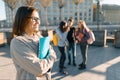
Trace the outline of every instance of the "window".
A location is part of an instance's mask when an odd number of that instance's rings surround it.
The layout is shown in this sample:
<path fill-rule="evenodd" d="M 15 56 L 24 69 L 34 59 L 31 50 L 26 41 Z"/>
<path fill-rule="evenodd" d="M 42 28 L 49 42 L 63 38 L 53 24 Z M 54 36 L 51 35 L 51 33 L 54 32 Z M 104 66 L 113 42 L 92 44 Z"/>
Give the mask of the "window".
<path fill-rule="evenodd" d="M 75 16 L 77 16 L 77 12 L 75 12 Z"/>
<path fill-rule="evenodd" d="M 67 21 L 67 17 L 63 18 Z"/>
<path fill-rule="evenodd" d="M 82 13 L 80 11 L 79 15 L 82 16 Z"/>
<path fill-rule="evenodd" d="M 77 20 L 77 17 L 75 17 L 75 20 Z"/>
<path fill-rule="evenodd" d="M 82 20 L 82 17 L 80 17 L 80 20 Z"/>
<path fill-rule="evenodd" d="M 85 18 L 87 15 L 86 11 L 84 14 Z"/>
<path fill-rule="evenodd" d="M 89 20 L 91 20 L 91 17 L 89 17 Z"/>
<path fill-rule="evenodd" d="M 89 12 L 91 12 L 91 9 L 89 9 Z"/>
<path fill-rule="evenodd" d="M 89 16 L 91 16 L 91 13 L 89 13 Z"/>
<path fill-rule="evenodd" d="M 84 18 L 85 22 L 87 19 L 85 16 Z"/>
<path fill-rule="evenodd" d="M 57 20 L 56 16 L 55 18 L 54 16 L 53 20 Z"/>

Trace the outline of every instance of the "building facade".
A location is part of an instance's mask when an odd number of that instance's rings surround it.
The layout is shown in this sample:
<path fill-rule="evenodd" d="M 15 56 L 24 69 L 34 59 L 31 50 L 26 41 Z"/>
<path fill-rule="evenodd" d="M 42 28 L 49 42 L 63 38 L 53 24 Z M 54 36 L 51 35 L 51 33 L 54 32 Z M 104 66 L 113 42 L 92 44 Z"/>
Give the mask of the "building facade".
<path fill-rule="evenodd" d="M 120 14 L 120 6 L 116 5 L 103 5 L 102 10 L 103 10 L 104 18 L 105 22 L 109 24 L 120 24 L 120 16 L 119 18 Z"/>
<path fill-rule="evenodd" d="M 77 13 L 79 14 L 79 20 L 84 20 L 87 22 L 85 23 L 92 24 L 93 22 L 93 0 L 84 0 L 84 2 L 80 3 L 78 6 L 79 6 L 78 11 L 78 13 L 77 11 L 77 7 L 72 1 L 73 0 L 64 0 L 65 2 L 64 6 L 63 7 L 62 9 L 61 7 L 61 18 L 62 20 L 66 20 L 67 21 L 71 16 L 75 21 L 75 25 L 77 22 Z M 47 7 L 47 20 L 49 24 L 47 25 L 52 26 L 57 26 L 59 24 L 60 18 L 60 9 L 59 9 L 57 0 L 53 0 L 53 1 L 51 5 Z M 46 20 L 45 16 L 46 18 L 46 13 L 45 9 L 41 6 L 38 0 L 35 1 L 37 2 L 33 3 L 35 4 L 33 5 L 39 9 L 39 12 L 41 20 L 41 24 L 43 27 L 46 23 Z M 8 4 L 5 4 L 6 12 L 6 16 L 7 20 L 6 18 L 8 25 L 9 23 L 8 27 L 12 27 L 9 25 L 11 25 L 13 21 L 12 18 L 12 14 L 11 9 L 6 5 Z M 13 11 L 15 15 L 16 11 L 18 8 L 19 7 L 23 5 L 21 1 L 19 1 L 15 9 Z M 14 18 L 14 15 L 13 16 Z"/>

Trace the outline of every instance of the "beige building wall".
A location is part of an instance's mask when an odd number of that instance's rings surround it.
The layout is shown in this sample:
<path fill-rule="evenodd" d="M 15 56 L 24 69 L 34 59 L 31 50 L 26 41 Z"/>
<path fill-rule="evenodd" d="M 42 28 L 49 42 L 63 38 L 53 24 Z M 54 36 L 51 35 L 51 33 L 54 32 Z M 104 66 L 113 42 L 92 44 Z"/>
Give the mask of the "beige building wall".
<path fill-rule="evenodd" d="M 110 23 L 113 24 L 120 24 L 120 10 L 106 10 L 105 12 L 104 10 L 105 21 Z"/>
<path fill-rule="evenodd" d="M 120 24 L 120 6 L 105 6 L 107 7 L 103 7 L 103 11 L 104 21 L 105 22 L 112 24 Z"/>

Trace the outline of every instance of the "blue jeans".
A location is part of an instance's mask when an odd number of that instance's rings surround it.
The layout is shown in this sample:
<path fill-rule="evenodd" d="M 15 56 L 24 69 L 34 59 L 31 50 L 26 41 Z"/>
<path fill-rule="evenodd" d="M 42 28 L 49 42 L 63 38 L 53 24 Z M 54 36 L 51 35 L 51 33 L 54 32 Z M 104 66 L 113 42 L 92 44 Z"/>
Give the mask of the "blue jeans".
<path fill-rule="evenodd" d="M 68 59 L 69 62 L 67 62 L 71 64 L 71 54 L 72 54 L 72 58 L 73 62 L 72 60 L 73 64 L 77 62 L 74 61 L 76 61 L 75 57 L 76 59 L 76 43 L 72 42 L 68 44 L 70 45 L 67 47 Z M 70 52 L 72 49 L 72 53 L 70 53 Z"/>

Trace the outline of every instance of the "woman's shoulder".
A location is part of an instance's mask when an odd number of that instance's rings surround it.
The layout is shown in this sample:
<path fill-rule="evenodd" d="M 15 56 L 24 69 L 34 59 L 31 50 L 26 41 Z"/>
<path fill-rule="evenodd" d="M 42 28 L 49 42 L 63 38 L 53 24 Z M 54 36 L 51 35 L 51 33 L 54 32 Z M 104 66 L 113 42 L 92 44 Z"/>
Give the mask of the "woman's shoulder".
<path fill-rule="evenodd" d="M 21 42 L 19 43 L 24 42 L 28 42 L 29 41 L 28 38 L 27 38 L 24 36 L 18 36 L 14 37 L 11 41 L 12 44 L 12 42 L 16 43 L 18 43 Z"/>
<path fill-rule="evenodd" d="M 12 42 L 16 42 L 21 41 L 25 39 L 23 36 L 18 36 L 14 37 L 11 41 Z"/>
<path fill-rule="evenodd" d="M 58 28 L 56 28 L 55 31 L 58 32 L 61 30 Z"/>
<path fill-rule="evenodd" d="M 15 37 L 11 40 L 10 45 L 12 47 L 18 47 L 16 46 L 21 45 L 21 43 L 23 43 L 22 37 L 23 38 L 22 36 L 17 36 Z"/>
<path fill-rule="evenodd" d="M 56 34 L 61 34 L 61 32 L 59 28 L 58 28 L 54 31 L 56 31 Z"/>
<path fill-rule="evenodd" d="M 25 38 L 22 36 L 17 36 L 12 39 L 13 40 L 19 40 Z"/>

